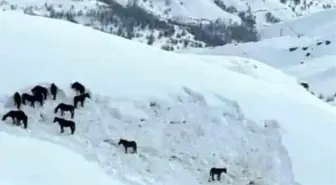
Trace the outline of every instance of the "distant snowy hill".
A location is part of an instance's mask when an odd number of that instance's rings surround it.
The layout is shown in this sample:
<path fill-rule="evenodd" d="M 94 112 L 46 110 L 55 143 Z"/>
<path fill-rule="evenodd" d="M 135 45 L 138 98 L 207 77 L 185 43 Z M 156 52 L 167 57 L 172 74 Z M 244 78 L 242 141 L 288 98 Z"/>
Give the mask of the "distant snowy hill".
<path fill-rule="evenodd" d="M 0 122 L 0 130 L 10 134 L 41 139 L 62 145 L 99 164 L 110 176 L 124 184 L 135 185 L 208 185 L 210 167 L 226 167 L 229 173 L 222 175 L 222 182 L 214 184 L 243 185 L 253 182 L 257 185 L 334 185 L 336 145 L 334 141 L 336 110 L 313 96 L 297 84 L 296 80 L 280 71 L 258 61 L 242 57 L 212 56 L 201 56 L 168 52 L 88 28 L 84 26 L 63 21 L 5 11 L 0 13 L 1 30 L 0 35 L 1 74 L 5 78 L 0 78 L 0 116 L 13 108 L 12 96 L 14 92 L 29 92 L 32 86 L 39 84 L 48 87 L 52 81 L 62 90 L 56 101 L 48 99 L 43 107 L 24 106 L 23 111 L 28 115 L 29 123 L 27 130 L 12 125 L 10 119 Z M 71 103 L 74 92 L 70 90 L 69 84 L 75 80 L 83 83 L 92 94 L 92 99 L 88 99 L 83 108 L 76 109 L 75 120 L 77 126 L 75 135 L 59 134 L 59 126 L 53 122 L 55 107 L 60 102 Z M 139 153 L 125 155 L 123 147 L 116 144 L 120 138 L 137 141 Z M 71 165 L 72 161 L 68 159 L 67 164 Z M 66 113 L 66 119 L 70 119 Z"/>
<path fill-rule="evenodd" d="M 202 48 L 208 46 L 215 46 L 222 45 L 233 42 L 243 42 L 259 40 L 260 35 L 259 31 L 265 26 L 281 21 L 287 21 L 300 16 L 327 9 L 336 7 L 336 2 L 332 0 L 257 0 L 250 1 L 244 0 L 232 0 L 228 1 L 220 0 L 111 0 L 33 0 L 26 1 L 18 0 L 0 0 L 0 9 L 7 11 L 22 11 L 27 14 L 62 19 L 88 26 L 99 30 L 158 47 L 165 50 L 172 51 L 180 50 L 184 48 Z"/>
<path fill-rule="evenodd" d="M 336 58 L 336 22 L 334 18 L 336 15 L 336 9 L 332 9 L 312 14 L 298 19 L 265 27 L 262 31 L 263 41 L 237 44 L 230 44 L 219 47 L 203 49 L 189 49 L 181 52 L 204 54 L 207 55 L 227 55 L 242 56 L 255 59 L 280 69 L 289 74 L 297 77 L 299 81 L 308 82 L 310 86 L 310 90 L 314 92 L 317 96 L 332 104 L 336 104 L 336 63 L 334 62 Z"/>

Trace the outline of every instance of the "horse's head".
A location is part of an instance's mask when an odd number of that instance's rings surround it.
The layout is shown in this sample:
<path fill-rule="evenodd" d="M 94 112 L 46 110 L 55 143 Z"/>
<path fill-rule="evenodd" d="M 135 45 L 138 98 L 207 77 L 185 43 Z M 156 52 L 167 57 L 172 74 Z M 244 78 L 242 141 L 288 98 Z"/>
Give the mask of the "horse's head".
<path fill-rule="evenodd" d="M 91 95 L 89 93 L 85 93 L 85 97 L 90 98 L 91 100 Z"/>
<path fill-rule="evenodd" d="M 57 117 L 55 117 L 53 121 L 54 124 L 56 122 L 60 119 Z"/>
<path fill-rule="evenodd" d="M 227 173 L 227 168 L 223 168 L 223 172 L 226 173 Z"/>
<path fill-rule="evenodd" d="M 121 138 L 118 143 L 119 146 L 121 144 L 125 141 Z"/>
<path fill-rule="evenodd" d="M 76 81 L 71 84 L 71 88 L 76 88 L 76 86 L 80 85 L 78 84 L 80 83 Z"/>

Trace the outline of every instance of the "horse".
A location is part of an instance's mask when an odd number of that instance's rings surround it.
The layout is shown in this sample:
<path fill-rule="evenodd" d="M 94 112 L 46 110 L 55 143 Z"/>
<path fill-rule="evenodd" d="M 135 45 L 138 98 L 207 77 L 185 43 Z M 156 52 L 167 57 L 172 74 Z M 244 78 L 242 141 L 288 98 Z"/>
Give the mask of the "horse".
<path fill-rule="evenodd" d="M 40 103 L 40 105 L 43 106 L 43 95 L 38 93 L 33 95 L 27 94 L 28 93 L 23 93 L 22 96 L 22 102 L 25 106 L 26 104 L 26 100 L 28 100 L 31 104 L 32 107 L 35 107 L 35 101 L 41 102 Z"/>
<path fill-rule="evenodd" d="M 309 90 L 309 84 L 306 82 L 301 82 L 300 85 L 302 86 L 307 90 Z"/>
<path fill-rule="evenodd" d="M 210 169 L 210 176 L 212 181 L 215 181 L 214 176 L 215 175 L 217 175 L 217 180 L 220 181 L 220 177 L 223 172 L 226 173 L 227 173 L 227 169 L 225 168 L 214 168 L 214 167 Z M 210 183 L 210 178 L 209 181 Z"/>
<path fill-rule="evenodd" d="M 56 100 L 57 90 L 58 92 L 58 88 L 53 82 L 50 87 L 50 91 L 53 97 L 53 100 Z"/>
<path fill-rule="evenodd" d="M 60 133 L 64 133 L 64 127 L 70 127 L 71 133 L 73 135 L 75 131 L 76 127 L 75 122 L 70 120 L 66 120 L 62 118 L 56 117 L 55 117 L 53 121 L 53 123 L 58 122 L 61 130 Z"/>
<path fill-rule="evenodd" d="M 22 101 L 21 96 L 19 93 L 20 92 L 15 92 L 13 97 L 14 103 L 17 107 L 17 109 L 20 109 Z"/>
<path fill-rule="evenodd" d="M 131 147 L 133 149 L 133 153 L 137 153 L 137 145 L 135 141 L 128 141 L 124 139 L 121 138 L 118 143 L 118 145 L 122 144 L 123 145 L 125 149 L 125 153 L 127 153 L 127 148 Z"/>
<path fill-rule="evenodd" d="M 31 92 L 34 94 L 41 94 L 43 95 L 43 99 L 45 100 L 47 99 L 48 89 L 39 85 L 35 86 L 35 87 L 31 89 Z"/>
<path fill-rule="evenodd" d="M 3 121 L 7 119 L 7 117 L 11 117 L 13 121 L 13 125 L 15 124 L 19 126 L 20 125 L 20 121 L 23 121 L 24 127 L 26 130 L 27 128 L 28 122 L 28 118 L 26 114 L 21 110 L 12 110 L 10 111 L 3 116 L 2 119 Z"/>
<path fill-rule="evenodd" d="M 80 83 L 76 81 L 77 82 L 75 82 L 71 84 L 71 88 L 75 90 L 76 92 L 77 90 L 77 94 L 79 91 L 79 94 L 84 94 L 85 93 L 85 89 L 84 85 L 83 85 Z"/>
<path fill-rule="evenodd" d="M 78 95 L 73 98 L 74 103 L 74 107 L 77 108 L 78 101 L 79 102 L 80 102 L 82 107 L 84 107 L 84 102 L 86 98 L 90 98 L 92 97 L 88 94 L 90 93 L 83 93 L 85 94 Z"/>
<path fill-rule="evenodd" d="M 63 104 L 65 103 L 61 103 L 55 108 L 54 113 L 57 113 L 59 108 L 60 110 L 61 108 L 61 116 L 65 115 L 64 114 L 64 111 L 69 111 L 71 114 L 71 118 L 75 117 L 74 116 L 74 109 L 75 109 L 73 105 Z"/>

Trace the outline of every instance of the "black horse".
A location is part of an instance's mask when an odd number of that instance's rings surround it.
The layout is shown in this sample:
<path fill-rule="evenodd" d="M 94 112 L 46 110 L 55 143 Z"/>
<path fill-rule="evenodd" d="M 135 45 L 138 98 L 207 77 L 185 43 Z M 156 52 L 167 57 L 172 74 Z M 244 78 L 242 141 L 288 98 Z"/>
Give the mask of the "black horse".
<path fill-rule="evenodd" d="M 225 168 L 214 168 L 214 167 L 210 169 L 210 176 L 212 181 L 216 180 L 214 179 L 214 175 L 217 175 L 217 180 L 220 181 L 221 174 L 224 172 L 225 173 L 227 173 L 227 169 Z M 209 181 L 210 183 L 210 180 Z"/>
<path fill-rule="evenodd" d="M 301 82 L 300 85 L 302 86 L 307 90 L 309 90 L 309 84 L 305 82 Z"/>
<path fill-rule="evenodd" d="M 54 112 L 57 113 L 59 108 L 60 110 L 61 108 L 61 116 L 65 115 L 64 114 L 64 111 L 69 111 L 71 114 L 71 118 L 75 117 L 74 116 L 74 111 L 75 109 L 73 105 L 63 104 L 65 103 L 61 103 L 55 108 Z"/>
<path fill-rule="evenodd" d="M 124 139 L 121 138 L 118 143 L 118 145 L 122 144 L 123 145 L 125 149 L 125 153 L 127 153 L 127 148 L 129 148 L 129 147 L 133 149 L 133 153 L 137 153 L 137 145 L 135 141 L 128 141 Z"/>
<path fill-rule="evenodd" d="M 30 102 L 32 107 L 35 107 L 35 101 L 38 101 L 42 107 L 43 105 L 43 95 L 38 93 L 33 95 L 27 94 L 28 93 L 23 93 L 22 96 L 22 102 L 25 106 L 26 104 L 26 100 Z"/>
<path fill-rule="evenodd" d="M 77 90 L 77 94 L 79 91 L 79 94 L 84 94 L 85 93 L 85 89 L 84 85 L 83 85 L 80 83 L 76 81 L 77 82 L 75 82 L 71 84 L 71 88 L 75 90 L 76 92 Z"/>
<path fill-rule="evenodd" d="M 70 120 L 66 120 L 62 118 L 56 117 L 55 117 L 53 121 L 53 123 L 58 122 L 61 130 L 60 133 L 64 133 L 64 127 L 69 127 L 71 131 L 71 134 L 74 134 L 76 127 L 75 122 Z"/>
<path fill-rule="evenodd" d="M 21 95 L 17 92 L 16 91 L 13 97 L 14 103 L 16 105 L 18 109 L 20 109 L 22 101 L 21 99 Z"/>
<path fill-rule="evenodd" d="M 74 107 L 77 108 L 78 101 L 79 102 L 80 102 L 82 107 L 84 107 L 84 102 L 86 98 L 90 98 L 92 97 L 88 94 L 90 93 L 83 93 L 85 94 L 78 95 L 73 98 L 74 103 Z"/>
<path fill-rule="evenodd" d="M 28 122 L 28 118 L 26 114 L 23 111 L 19 110 L 12 110 L 10 111 L 3 116 L 2 119 L 3 121 L 7 119 L 7 117 L 11 117 L 13 121 L 13 125 L 15 124 L 19 126 L 20 125 L 20 121 L 22 121 L 24 125 L 24 128 L 27 129 Z"/>
<path fill-rule="evenodd" d="M 58 91 L 58 88 L 53 82 L 50 87 L 50 91 L 53 97 L 53 100 L 56 100 L 56 96 Z"/>
<path fill-rule="evenodd" d="M 48 89 L 39 85 L 35 86 L 35 87 L 31 89 L 31 91 L 34 95 L 38 94 L 42 94 L 43 95 L 43 99 L 45 100 L 47 99 Z"/>

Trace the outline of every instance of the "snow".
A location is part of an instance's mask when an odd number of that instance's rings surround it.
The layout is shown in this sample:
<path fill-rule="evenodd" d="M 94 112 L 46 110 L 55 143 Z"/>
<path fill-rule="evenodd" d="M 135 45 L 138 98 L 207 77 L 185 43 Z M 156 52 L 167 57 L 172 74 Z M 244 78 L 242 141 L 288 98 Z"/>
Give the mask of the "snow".
<path fill-rule="evenodd" d="M 134 3 L 146 10 L 162 18 L 166 18 L 193 23 L 203 20 L 214 21 L 212 20 L 221 19 L 229 23 L 240 23 L 241 19 L 237 16 L 237 12 L 233 13 L 223 9 L 214 2 L 214 0 L 198 0 L 196 4 L 193 0 L 113 0 L 123 6 L 125 6 Z M 256 18 L 257 22 L 257 27 L 260 28 L 269 24 L 266 19 L 265 15 L 268 12 L 283 21 L 291 20 L 300 16 L 318 12 L 325 9 L 323 6 L 328 5 L 333 8 L 336 7 L 336 2 L 332 0 L 306 0 L 296 5 L 294 5 L 292 1 L 287 1 L 285 4 L 278 0 L 256 0 L 250 1 L 228 0 L 220 0 L 226 8 L 233 7 L 239 12 L 244 12 L 250 9 Z M 98 8 L 98 5 L 105 5 L 103 2 L 95 0 L 27 0 L 23 1 L 17 0 L 3 0 L 0 4 L 1 9 L 6 9 L 15 10 L 19 8 L 35 7 L 34 12 L 39 15 L 44 15 L 43 12 L 46 4 L 62 9 L 66 11 L 72 8 L 83 11 L 90 9 Z"/>
<path fill-rule="evenodd" d="M 336 67 L 335 59 L 336 55 L 336 31 L 336 23 L 335 19 L 329 19 L 336 14 L 336 9 L 320 12 L 291 21 L 275 24 L 263 30 L 263 35 L 264 39 L 258 42 L 242 43 L 237 45 L 233 44 L 212 48 L 202 49 L 189 49 L 180 52 L 191 53 L 189 52 L 205 55 L 226 55 L 243 56 L 248 58 L 252 58 L 277 68 L 290 75 L 294 76 L 300 81 L 304 81 L 308 82 L 311 89 L 314 93 L 328 96 L 333 95 L 336 91 L 335 81 L 336 77 L 335 69 Z M 299 33 L 304 35 L 299 38 L 294 33 Z M 278 34 L 283 27 L 281 38 Z M 290 48 L 298 48 L 294 51 L 289 51 Z M 330 44 L 326 45 L 326 41 L 330 41 Z M 310 56 L 305 55 L 310 52 Z M 322 44 L 318 45 L 319 41 Z"/>
<path fill-rule="evenodd" d="M 208 170 L 212 167 L 226 166 L 230 172 L 222 177 L 225 184 L 245 185 L 252 180 L 257 184 L 296 185 L 296 181 L 303 185 L 335 185 L 335 127 L 336 110 L 308 93 L 291 78 L 282 72 L 255 60 L 240 57 L 202 56 L 167 52 L 107 34 L 82 26 L 59 20 L 24 15 L 16 12 L 0 12 L 0 48 L 2 75 L 6 77 L 0 79 L 1 90 L 0 94 L 1 114 L 13 108 L 10 99 L 15 91 L 26 92 L 35 84 L 47 85 L 53 82 L 60 87 L 63 93 L 56 102 L 50 100 L 41 108 L 23 107 L 29 118 L 28 130 L 12 126 L 9 120 L 0 124 L 1 130 L 10 134 L 41 139 L 64 146 L 99 164 L 109 175 L 125 184 L 140 185 L 172 184 L 181 185 L 190 184 L 199 185 L 208 184 Z M 76 110 L 75 121 L 78 127 L 75 135 L 59 134 L 59 127 L 52 122 L 54 107 L 61 102 L 71 102 L 72 92 L 68 86 L 74 81 L 79 81 L 89 88 L 94 97 L 87 101 L 85 107 Z M 139 146 L 138 154 L 125 155 L 123 148 L 116 144 L 120 137 L 136 140 Z M 156 106 L 149 107 L 150 102 L 155 102 Z"/>
<path fill-rule="evenodd" d="M 0 133 L 0 146 L 1 150 L 0 167 L 0 183 L 4 185 L 17 185 L 21 184 L 34 185 L 46 185 L 44 184 L 53 185 L 71 185 L 75 184 L 88 185 L 96 184 L 103 185 L 108 184 L 123 185 L 119 182 L 106 175 L 104 171 L 95 164 L 86 160 L 82 156 L 64 148 L 65 147 L 48 142 L 28 137 L 20 137 L 8 134 L 2 131 Z"/>
<path fill-rule="evenodd" d="M 283 36 L 297 36 L 297 34 L 301 34 L 308 37 L 316 36 L 316 32 L 319 35 L 325 31 L 327 25 L 327 31 L 330 33 L 331 30 L 335 31 L 336 26 L 335 19 L 336 14 L 336 10 L 334 7 L 333 9 L 322 11 L 308 15 L 288 21 L 283 22 L 279 23 L 266 27 L 260 31 L 263 33 L 261 34 L 262 38 L 269 38 Z"/>

